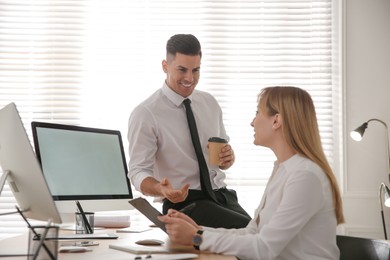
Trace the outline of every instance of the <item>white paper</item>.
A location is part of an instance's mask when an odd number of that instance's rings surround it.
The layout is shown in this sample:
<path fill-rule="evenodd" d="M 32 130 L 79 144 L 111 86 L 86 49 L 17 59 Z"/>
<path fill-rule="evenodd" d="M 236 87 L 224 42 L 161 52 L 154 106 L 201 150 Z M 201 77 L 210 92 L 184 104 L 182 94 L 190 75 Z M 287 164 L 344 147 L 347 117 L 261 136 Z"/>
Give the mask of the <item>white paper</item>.
<path fill-rule="evenodd" d="M 115 228 L 122 228 L 129 227 L 130 225 L 130 215 L 105 215 L 95 214 L 94 222 L 94 226 L 98 227 Z"/>
<path fill-rule="evenodd" d="M 138 254 L 145 254 L 143 258 L 150 254 L 153 254 L 152 259 L 166 260 L 183 259 L 188 259 L 197 258 L 198 256 L 197 254 L 191 253 L 173 253 L 167 254 L 170 252 L 167 248 L 160 246 L 142 246 L 122 245 L 111 244 L 110 243 L 109 248 L 126 252 L 142 256 Z"/>

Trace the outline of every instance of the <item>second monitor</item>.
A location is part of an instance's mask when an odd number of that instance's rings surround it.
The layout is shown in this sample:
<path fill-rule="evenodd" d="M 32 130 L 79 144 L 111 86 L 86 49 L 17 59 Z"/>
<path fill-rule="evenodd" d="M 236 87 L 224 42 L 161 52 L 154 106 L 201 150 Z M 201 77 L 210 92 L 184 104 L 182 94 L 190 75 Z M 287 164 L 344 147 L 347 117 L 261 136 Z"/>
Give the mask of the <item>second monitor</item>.
<path fill-rule="evenodd" d="M 50 190 L 60 212 L 64 218 L 68 218 L 66 213 L 74 213 L 76 209 L 75 200 L 79 200 L 85 210 L 92 211 L 125 210 L 130 209 L 127 201 L 133 197 L 130 183 L 127 174 L 127 165 L 120 131 L 42 122 L 32 122 L 32 130 L 36 155 L 40 163 Z"/>

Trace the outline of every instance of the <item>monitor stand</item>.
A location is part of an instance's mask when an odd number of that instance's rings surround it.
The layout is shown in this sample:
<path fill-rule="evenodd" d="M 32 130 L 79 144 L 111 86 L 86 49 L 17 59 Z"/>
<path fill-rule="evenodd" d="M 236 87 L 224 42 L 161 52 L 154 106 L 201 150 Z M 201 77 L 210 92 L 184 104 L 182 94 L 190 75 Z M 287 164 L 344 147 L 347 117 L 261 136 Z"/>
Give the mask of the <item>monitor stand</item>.
<path fill-rule="evenodd" d="M 7 171 L 4 171 L 0 179 L 0 196 L 1 196 L 2 191 L 5 185 L 5 183 L 9 175 L 11 175 L 11 172 L 9 170 L 5 170 Z M 16 212 L 9 212 L 1 213 L 0 215 L 8 215 L 18 213 L 18 211 L 14 211 Z M 24 212 L 24 210 L 21 211 Z"/>
<path fill-rule="evenodd" d="M 3 189 L 7 178 L 8 176 L 9 174 L 10 176 L 10 171 L 6 170 L 7 171 L 4 171 L 0 179 L 0 196 L 1 194 Z"/>
<path fill-rule="evenodd" d="M 0 197 L 2 192 L 2 191 L 5 185 L 5 183 L 8 177 L 9 176 L 11 175 L 11 171 L 7 170 L 5 171 L 4 171 L 0 179 Z M 18 213 L 29 211 L 27 210 L 21 209 L 23 210 L 18 209 L 18 211 L 10 212 L 1 213 L 0 216 L 4 215 L 8 215 Z"/>

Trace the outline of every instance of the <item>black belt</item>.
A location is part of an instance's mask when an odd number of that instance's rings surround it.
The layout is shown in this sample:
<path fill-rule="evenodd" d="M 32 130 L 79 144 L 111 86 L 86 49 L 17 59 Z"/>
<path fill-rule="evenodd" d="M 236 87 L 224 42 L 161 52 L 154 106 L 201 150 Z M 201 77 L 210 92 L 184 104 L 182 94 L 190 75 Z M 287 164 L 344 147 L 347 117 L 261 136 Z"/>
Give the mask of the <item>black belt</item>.
<path fill-rule="evenodd" d="M 205 199 L 205 196 L 204 198 L 202 190 L 189 189 L 189 195 L 188 195 L 186 200 L 187 200 L 189 196 L 190 197 L 194 196 L 198 199 Z M 211 191 L 216 192 L 225 191 L 228 189 L 225 187 L 223 187 L 218 189 L 214 189 Z M 163 202 L 168 201 L 165 197 L 163 200 Z"/>
<path fill-rule="evenodd" d="M 213 189 L 213 192 L 219 192 L 220 191 L 227 190 L 227 188 L 225 187 L 224 187 L 217 189 Z"/>

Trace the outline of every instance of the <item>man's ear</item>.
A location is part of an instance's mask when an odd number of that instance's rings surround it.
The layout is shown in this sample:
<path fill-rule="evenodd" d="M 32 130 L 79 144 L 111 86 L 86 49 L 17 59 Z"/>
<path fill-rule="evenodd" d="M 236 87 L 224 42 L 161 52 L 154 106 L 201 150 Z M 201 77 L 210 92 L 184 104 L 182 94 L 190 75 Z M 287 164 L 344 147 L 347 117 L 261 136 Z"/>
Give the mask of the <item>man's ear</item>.
<path fill-rule="evenodd" d="M 167 61 L 165 60 L 163 60 L 162 63 L 162 67 L 164 72 L 167 73 L 168 67 Z"/>

